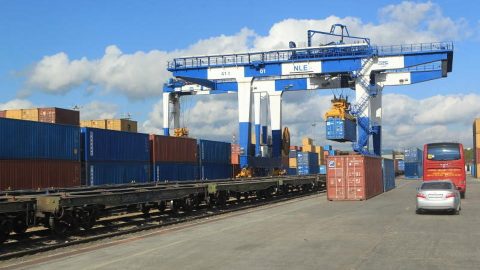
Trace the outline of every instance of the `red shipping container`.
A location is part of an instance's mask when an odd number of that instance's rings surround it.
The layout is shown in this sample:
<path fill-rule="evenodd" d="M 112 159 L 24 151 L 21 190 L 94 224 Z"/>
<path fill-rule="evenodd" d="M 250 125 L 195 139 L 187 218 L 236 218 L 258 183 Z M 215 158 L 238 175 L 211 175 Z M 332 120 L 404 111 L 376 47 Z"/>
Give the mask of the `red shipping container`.
<path fill-rule="evenodd" d="M 0 160 L 0 190 L 33 189 L 37 189 L 53 187 L 56 188 L 80 186 L 81 164 L 77 161 L 47 160 Z"/>
<path fill-rule="evenodd" d="M 1 110 L 0 113 L 0 118 L 5 118 L 5 116 L 6 112 L 3 110 Z"/>
<path fill-rule="evenodd" d="M 79 111 L 59 108 L 52 107 L 54 108 L 38 108 L 38 118 L 39 122 L 53 123 L 80 126 L 80 115 Z"/>
<path fill-rule="evenodd" d="M 363 156 L 359 155 L 347 155 L 343 156 L 329 156 L 327 159 L 327 196 L 328 200 L 366 200 L 382 193 L 383 193 L 382 163 L 381 158 Z"/>
<path fill-rule="evenodd" d="M 155 135 L 150 135 L 151 159 L 152 163 L 161 162 L 178 162 L 197 163 L 197 140 L 192 138 L 178 137 Z"/>
<path fill-rule="evenodd" d="M 231 156 L 231 164 L 234 164 L 235 165 L 239 164 L 239 155 L 237 154 L 232 153 Z"/>
<path fill-rule="evenodd" d="M 480 148 L 476 148 L 474 149 L 475 151 L 475 159 L 474 163 L 480 163 Z"/>

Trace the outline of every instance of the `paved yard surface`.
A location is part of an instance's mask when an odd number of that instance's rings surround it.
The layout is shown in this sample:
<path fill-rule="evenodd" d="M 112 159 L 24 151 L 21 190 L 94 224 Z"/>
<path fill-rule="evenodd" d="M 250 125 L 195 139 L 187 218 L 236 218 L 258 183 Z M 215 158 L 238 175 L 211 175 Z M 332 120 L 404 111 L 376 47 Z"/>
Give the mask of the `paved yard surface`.
<path fill-rule="evenodd" d="M 420 181 L 398 179 L 396 189 L 364 202 L 328 202 L 324 195 L 317 196 L 276 207 L 256 211 L 182 229 L 140 238 L 92 251 L 78 253 L 62 259 L 47 260 L 23 267 L 27 269 L 161 269 L 190 269 L 194 270 L 229 269 L 379 269 L 480 269 L 480 181 L 470 178 L 466 199 L 462 203 L 463 210 L 459 216 L 439 214 L 415 215 L 415 190 Z"/>

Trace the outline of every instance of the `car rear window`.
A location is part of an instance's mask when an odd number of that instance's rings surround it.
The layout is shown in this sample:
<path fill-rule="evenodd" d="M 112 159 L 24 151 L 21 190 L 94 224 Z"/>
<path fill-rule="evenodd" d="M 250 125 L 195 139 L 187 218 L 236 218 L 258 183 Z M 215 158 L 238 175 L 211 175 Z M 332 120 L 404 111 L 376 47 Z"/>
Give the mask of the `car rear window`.
<path fill-rule="evenodd" d="M 444 189 L 452 189 L 452 184 L 448 182 L 425 182 L 427 183 L 423 183 L 421 187 L 422 190 L 427 190 Z"/>
<path fill-rule="evenodd" d="M 461 158 L 459 145 L 454 143 L 445 143 L 441 144 L 431 144 L 427 145 L 427 159 L 430 160 L 441 161 L 458 160 Z"/>

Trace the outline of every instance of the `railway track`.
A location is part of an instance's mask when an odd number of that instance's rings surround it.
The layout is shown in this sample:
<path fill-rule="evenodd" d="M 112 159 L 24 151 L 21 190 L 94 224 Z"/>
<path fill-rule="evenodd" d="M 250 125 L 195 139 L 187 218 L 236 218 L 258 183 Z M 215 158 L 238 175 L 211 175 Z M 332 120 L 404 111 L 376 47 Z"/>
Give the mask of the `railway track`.
<path fill-rule="evenodd" d="M 80 244 L 123 235 L 170 226 L 178 224 L 212 217 L 286 201 L 312 195 L 325 190 L 324 186 L 317 186 L 307 190 L 304 188 L 297 187 L 292 189 L 287 192 L 280 192 L 276 193 L 271 196 L 255 196 L 247 198 L 230 198 L 224 205 L 216 206 L 201 204 L 194 210 L 184 210 L 173 207 L 164 211 L 155 210 L 147 214 L 141 212 L 122 214 L 115 216 L 102 219 L 93 227 L 87 230 L 83 229 L 70 234 L 60 236 L 53 234 L 51 230 L 35 228 L 23 235 L 15 235 L 7 242 L 0 247 L 0 261 L 11 259 Z"/>

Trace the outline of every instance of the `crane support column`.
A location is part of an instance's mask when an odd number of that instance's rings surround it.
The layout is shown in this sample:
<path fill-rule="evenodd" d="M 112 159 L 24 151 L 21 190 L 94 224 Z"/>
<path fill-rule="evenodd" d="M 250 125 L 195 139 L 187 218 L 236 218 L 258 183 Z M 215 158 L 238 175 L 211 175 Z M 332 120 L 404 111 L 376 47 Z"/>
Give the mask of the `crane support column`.
<path fill-rule="evenodd" d="M 240 167 L 243 168 L 248 166 L 248 159 L 251 155 L 250 151 L 251 137 L 251 116 L 252 94 L 251 83 L 252 85 L 252 78 L 250 77 L 245 78 L 237 79 L 238 85 L 238 102 L 239 124 L 239 144 L 241 149 L 243 149 L 243 152 L 240 157 Z"/>
<path fill-rule="evenodd" d="M 180 95 L 177 95 L 173 94 L 172 96 L 171 94 L 172 109 L 173 121 L 174 129 L 180 128 L 180 112 L 181 114 L 180 107 Z"/>
<path fill-rule="evenodd" d="M 170 100 L 170 93 L 165 93 L 164 91 L 163 96 L 163 101 L 162 99 L 163 105 L 163 132 L 165 136 L 169 136 L 169 120 L 170 112 L 169 108 Z"/>
<path fill-rule="evenodd" d="M 261 113 L 261 143 L 267 145 L 268 131 L 267 127 L 268 107 L 268 97 L 267 93 L 261 93 L 261 108 L 262 106 Z"/>
<path fill-rule="evenodd" d="M 254 118 L 255 124 L 255 156 L 261 156 L 260 149 L 261 129 L 261 93 L 254 93 L 254 112 L 255 120 Z"/>
<path fill-rule="evenodd" d="M 272 157 L 280 157 L 281 155 L 282 135 L 281 126 L 282 112 L 281 108 L 282 98 L 282 92 L 276 92 L 269 95 L 270 111 L 271 122 L 272 136 Z"/>
<path fill-rule="evenodd" d="M 371 98 L 370 103 L 370 117 L 372 124 L 371 130 L 372 132 L 372 136 L 373 150 L 374 154 L 380 156 L 381 154 L 381 140 L 382 110 L 382 88 L 376 84 L 376 96 Z"/>

